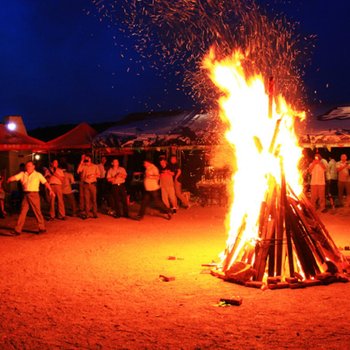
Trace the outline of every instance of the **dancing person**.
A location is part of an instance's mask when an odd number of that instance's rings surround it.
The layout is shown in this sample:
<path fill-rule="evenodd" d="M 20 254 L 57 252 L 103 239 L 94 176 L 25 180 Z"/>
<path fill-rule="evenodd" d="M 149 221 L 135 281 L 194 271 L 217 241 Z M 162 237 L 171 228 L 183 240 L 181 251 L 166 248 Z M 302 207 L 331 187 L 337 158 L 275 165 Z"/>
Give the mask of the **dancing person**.
<path fill-rule="evenodd" d="M 42 174 L 36 171 L 35 170 L 35 166 L 32 161 L 28 161 L 25 165 L 25 170 L 19 173 L 8 178 L 7 183 L 16 181 L 20 181 L 23 187 L 24 195 L 21 206 L 21 208 L 17 223 L 14 230 L 12 232 L 13 235 L 20 235 L 22 231 L 25 221 L 28 210 L 31 208 L 36 218 L 39 227 L 38 233 L 46 232 L 45 222 L 41 210 L 39 191 L 39 187 L 41 183 L 46 187 L 49 192 L 50 196 L 54 197 L 55 195 L 50 185 Z"/>
<path fill-rule="evenodd" d="M 167 208 L 171 208 L 173 213 L 176 213 L 177 209 L 177 198 L 175 192 L 174 180 L 173 178 L 175 174 L 171 169 L 165 157 L 161 155 L 160 160 L 160 166 L 159 170 L 160 174 L 160 181 L 161 197 L 163 202 Z"/>
<path fill-rule="evenodd" d="M 129 217 L 127 199 L 127 193 L 125 185 L 125 182 L 127 175 L 125 168 L 119 166 L 119 160 L 115 158 L 112 162 L 112 166 L 107 172 L 107 180 L 112 186 L 112 193 L 114 212 L 114 217 L 119 218 L 122 216 L 127 218 Z"/>
<path fill-rule="evenodd" d="M 189 201 L 182 191 L 182 184 L 181 179 L 182 171 L 177 161 L 177 159 L 175 155 L 170 156 L 170 163 L 169 165 L 171 170 L 174 174 L 174 185 L 176 197 L 179 199 L 182 206 L 183 207 L 187 209 L 189 206 Z"/>
<path fill-rule="evenodd" d="M 91 157 L 86 155 L 80 163 L 77 172 L 81 176 L 83 195 L 84 209 L 81 215 L 81 219 L 85 219 L 89 217 L 98 218 L 97 211 L 97 191 L 96 186 L 97 180 L 100 176 L 100 172 L 96 164 L 92 163 Z M 92 211 L 92 214 L 89 213 Z"/>
<path fill-rule="evenodd" d="M 157 167 L 149 160 L 145 160 L 144 163 L 145 170 L 144 179 L 144 192 L 142 200 L 140 209 L 138 215 L 136 216 L 136 220 L 140 220 L 144 217 L 146 209 L 152 201 L 154 207 L 155 207 L 161 212 L 166 214 L 166 219 L 171 220 L 171 209 L 167 208 L 161 199 L 160 194 L 159 175 L 159 171 Z"/>
<path fill-rule="evenodd" d="M 319 208 L 323 213 L 327 211 L 326 209 L 325 190 L 326 182 L 325 177 L 325 173 L 327 166 L 327 162 L 317 153 L 314 158 L 309 167 L 309 171 L 311 175 L 310 190 L 311 188 L 311 203 L 315 210 L 317 209 L 317 201 L 319 205 Z"/>

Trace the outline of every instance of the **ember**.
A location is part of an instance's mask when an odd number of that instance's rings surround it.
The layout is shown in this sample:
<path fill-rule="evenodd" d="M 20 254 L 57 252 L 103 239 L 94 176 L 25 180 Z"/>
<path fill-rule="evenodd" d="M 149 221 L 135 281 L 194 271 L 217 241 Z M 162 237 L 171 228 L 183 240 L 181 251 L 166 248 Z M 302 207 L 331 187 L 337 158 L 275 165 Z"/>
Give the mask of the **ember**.
<path fill-rule="evenodd" d="M 219 101 L 221 118 L 231 126 L 226 137 L 234 149 L 236 169 L 232 179 L 232 205 L 227 221 L 229 237 L 221 264 L 213 273 L 226 280 L 255 287 L 266 284 L 272 289 L 290 287 L 294 288 L 348 280 L 344 275 L 346 264 L 345 259 L 338 250 L 328 232 L 309 203 L 302 191 L 301 180 L 297 167 L 301 154 L 301 149 L 297 144 L 294 128 L 295 115 L 303 115 L 294 111 L 280 95 L 275 101 L 273 93 L 273 80 L 270 79 L 269 94 L 265 92 L 263 77 L 256 75 L 248 78 L 243 67 L 245 55 L 237 50 L 230 58 L 219 61 L 212 50 L 204 61 L 204 68 L 208 69 L 212 80 L 225 94 Z"/>

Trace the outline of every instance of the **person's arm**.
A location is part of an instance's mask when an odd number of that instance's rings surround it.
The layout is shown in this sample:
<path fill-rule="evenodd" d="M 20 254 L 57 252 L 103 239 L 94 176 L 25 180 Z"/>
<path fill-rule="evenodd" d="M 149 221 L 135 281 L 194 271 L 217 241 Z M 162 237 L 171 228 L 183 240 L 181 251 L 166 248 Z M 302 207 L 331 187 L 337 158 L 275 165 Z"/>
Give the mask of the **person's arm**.
<path fill-rule="evenodd" d="M 175 176 L 175 180 L 177 180 L 181 174 L 182 172 L 180 168 L 178 168 L 176 173 Z"/>
<path fill-rule="evenodd" d="M 13 176 L 12 176 L 7 179 L 7 183 L 10 183 L 18 180 L 16 178 L 14 174 Z"/>
<path fill-rule="evenodd" d="M 108 182 L 113 182 L 113 177 L 111 175 L 111 170 L 108 170 L 107 173 L 106 178 Z"/>
<path fill-rule="evenodd" d="M 49 183 L 47 182 L 45 182 L 44 185 L 48 190 L 49 191 L 49 195 L 51 196 L 55 196 L 55 194 L 52 190 L 52 189 Z"/>

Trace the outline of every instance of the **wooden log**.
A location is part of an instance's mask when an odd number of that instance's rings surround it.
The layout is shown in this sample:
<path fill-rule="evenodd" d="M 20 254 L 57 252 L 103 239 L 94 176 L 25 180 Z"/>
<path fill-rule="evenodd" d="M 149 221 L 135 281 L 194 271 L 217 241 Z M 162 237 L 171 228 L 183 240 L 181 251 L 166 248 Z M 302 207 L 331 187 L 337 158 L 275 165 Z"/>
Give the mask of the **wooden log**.
<path fill-rule="evenodd" d="M 281 276 L 278 276 L 274 277 L 268 277 L 267 280 L 267 284 L 275 284 L 280 283 L 282 279 Z"/>
<path fill-rule="evenodd" d="M 266 203 L 265 210 L 262 214 L 264 218 L 260 221 L 261 223 L 261 227 L 259 227 L 260 236 L 261 240 L 256 246 L 256 251 L 254 264 L 254 268 L 257 272 L 256 280 L 261 281 L 265 272 L 267 258 L 270 246 L 270 242 L 275 230 L 275 222 L 271 215 L 273 213 L 276 196 L 276 186 L 272 184 L 272 191 L 268 191 Z"/>
<path fill-rule="evenodd" d="M 288 277 L 284 279 L 286 280 L 285 281 L 290 284 L 295 283 L 299 282 L 298 281 L 298 278 L 294 277 Z"/>
<path fill-rule="evenodd" d="M 280 282 L 278 283 L 272 284 L 268 284 L 268 288 L 272 290 L 279 289 L 283 289 L 288 288 L 290 287 L 289 283 L 285 282 Z"/>
<path fill-rule="evenodd" d="M 281 180 L 281 185 L 278 198 L 277 216 L 278 218 L 276 225 L 277 229 L 276 230 L 276 275 L 282 275 L 282 263 L 283 245 L 283 241 L 285 229 L 285 213 L 286 191 L 286 184 L 282 158 L 280 158 Z"/>
<path fill-rule="evenodd" d="M 288 219 L 291 226 L 292 240 L 293 240 L 296 253 L 306 277 L 309 278 L 320 272 L 319 268 L 316 261 L 313 253 L 305 238 L 308 235 L 303 231 L 303 227 L 299 223 L 299 222 L 295 216 L 294 212 L 290 206 L 286 206 L 286 216 L 288 216 Z"/>
<path fill-rule="evenodd" d="M 229 305 L 240 306 L 242 303 L 243 299 L 239 296 L 232 296 L 234 297 L 226 298 L 220 298 L 220 302 Z"/>
<path fill-rule="evenodd" d="M 245 229 L 246 225 L 246 216 L 244 216 L 235 241 L 233 245 L 230 250 L 231 251 L 227 251 L 226 254 L 225 258 L 223 261 L 222 265 L 223 265 L 222 269 L 224 272 L 227 271 L 232 263 L 232 258 L 242 238 L 242 235 Z"/>
<path fill-rule="evenodd" d="M 315 279 L 307 279 L 303 281 L 304 285 L 307 287 L 322 285 L 323 283 L 322 281 Z"/>
<path fill-rule="evenodd" d="M 306 286 L 303 282 L 299 282 L 297 283 L 289 284 L 289 288 L 294 289 L 296 289 L 305 288 Z"/>
<path fill-rule="evenodd" d="M 253 288 L 257 288 L 259 289 L 265 284 L 261 281 L 247 281 L 245 284 L 245 286 Z"/>

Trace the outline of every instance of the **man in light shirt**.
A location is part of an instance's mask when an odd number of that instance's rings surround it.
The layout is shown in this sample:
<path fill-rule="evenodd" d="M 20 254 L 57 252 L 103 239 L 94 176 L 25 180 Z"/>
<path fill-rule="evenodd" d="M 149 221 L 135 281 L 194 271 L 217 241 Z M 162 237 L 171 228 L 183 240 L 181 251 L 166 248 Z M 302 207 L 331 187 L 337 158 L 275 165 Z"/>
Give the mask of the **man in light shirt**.
<path fill-rule="evenodd" d="M 326 181 L 325 174 L 327 167 L 327 161 L 323 159 L 320 154 L 316 154 L 314 159 L 312 163 L 310 164 L 309 169 L 311 176 L 310 189 L 311 187 L 311 203 L 316 211 L 317 207 L 317 201 L 318 201 L 320 212 L 327 212 L 325 205 L 326 204 L 325 193 Z"/>
<path fill-rule="evenodd" d="M 50 196 L 54 197 L 55 195 L 51 188 L 49 184 L 43 175 L 35 170 L 35 166 L 32 161 L 28 161 L 25 165 L 25 170 L 19 173 L 8 178 L 7 183 L 16 181 L 20 181 L 23 187 L 24 195 L 21 206 L 21 210 L 19 216 L 16 226 L 12 234 L 15 235 L 20 235 L 22 231 L 25 221 L 27 213 L 30 207 L 32 209 L 37 221 L 39 230 L 38 229 L 38 233 L 46 232 L 45 223 L 41 210 L 40 202 L 39 189 L 40 184 L 45 185 L 49 192 Z"/>
<path fill-rule="evenodd" d="M 145 190 L 143 196 L 140 209 L 138 214 L 135 220 L 141 220 L 145 213 L 146 207 L 149 206 L 150 202 L 153 202 L 153 206 L 160 210 L 161 212 L 166 214 L 166 219 L 170 220 L 172 211 L 168 208 L 165 205 L 162 201 L 160 196 L 160 192 L 159 177 L 160 177 L 158 168 L 149 160 L 145 160 L 144 163 L 145 170 L 144 185 Z"/>
<path fill-rule="evenodd" d="M 128 211 L 127 198 L 127 194 L 125 184 L 125 182 L 127 175 L 125 168 L 119 166 L 119 160 L 115 158 L 112 162 L 112 167 L 108 170 L 107 175 L 107 180 L 112 186 L 112 195 L 115 214 L 114 212 L 114 218 L 119 218 L 123 216 L 127 218 L 129 217 Z"/>

